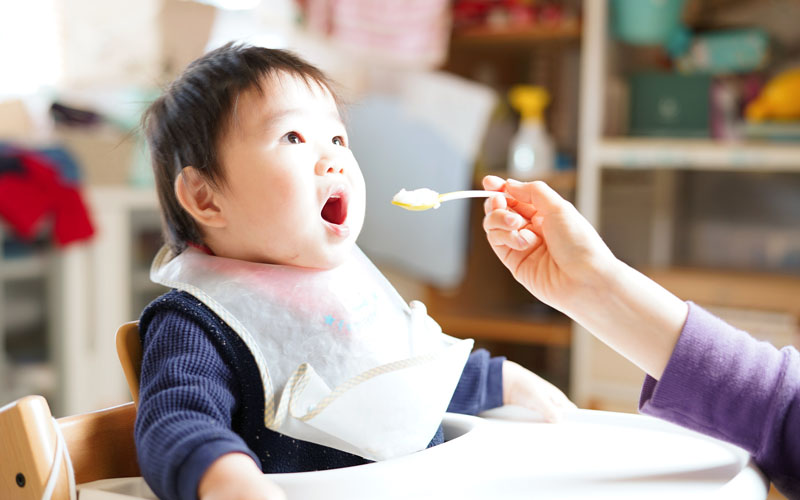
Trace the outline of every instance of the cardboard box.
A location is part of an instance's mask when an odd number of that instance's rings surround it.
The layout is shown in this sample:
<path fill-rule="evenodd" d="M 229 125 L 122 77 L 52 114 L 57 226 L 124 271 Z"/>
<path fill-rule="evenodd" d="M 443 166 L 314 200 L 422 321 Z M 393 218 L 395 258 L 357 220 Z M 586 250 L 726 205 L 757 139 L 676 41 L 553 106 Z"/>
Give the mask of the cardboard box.
<path fill-rule="evenodd" d="M 137 145 L 137 136 L 133 134 L 126 134 L 114 126 L 105 124 L 91 127 L 75 127 L 57 126 L 55 132 L 56 140 L 68 150 L 80 167 L 84 180 L 84 184 L 93 185 L 122 185 L 127 184 L 131 176 L 131 170 Z"/>
<path fill-rule="evenodd" d="M 0 141 L 16 141 L 23 142 L 31 140 L 35 133 L 34 126 L 26 105 L 23 101 L 16 99 L 12 100 L 0 101 Z"/>

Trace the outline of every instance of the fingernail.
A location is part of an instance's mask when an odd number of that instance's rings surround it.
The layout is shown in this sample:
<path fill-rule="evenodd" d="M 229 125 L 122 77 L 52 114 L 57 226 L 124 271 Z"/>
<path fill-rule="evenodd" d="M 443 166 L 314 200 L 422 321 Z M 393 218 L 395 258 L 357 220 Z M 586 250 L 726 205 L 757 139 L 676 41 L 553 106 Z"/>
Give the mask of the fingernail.
<path fill-rule="evenodd" d="M 527 246 L 528 244 L 528 242 L 522 235 L 518 234 L 517 236 L 517 240 L 520 246 Z"/>
<path fill-rule="evenodd" d="M 514 179 L 509 178 L 507 181 L 509 184 L 517 186 L 522 184 L 523 183 L 519 181 Z"/>
<path fill-rule="evenodd" d="M 512 214 L 506 214 L 504 218 L 504 222 L 508 225 L 512 225 L 516 223 L 518 219 L 516 215 Z"/>

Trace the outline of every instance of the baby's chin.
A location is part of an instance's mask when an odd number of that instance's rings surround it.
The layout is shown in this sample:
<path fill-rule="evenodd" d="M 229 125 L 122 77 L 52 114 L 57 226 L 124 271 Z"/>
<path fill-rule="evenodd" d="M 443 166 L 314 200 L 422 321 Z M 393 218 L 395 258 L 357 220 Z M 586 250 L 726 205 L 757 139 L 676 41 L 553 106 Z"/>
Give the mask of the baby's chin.
<path fill-rule="evenodd" d="M 354 240 L 342 243 L 331 249 L 322 249 L 317 253 L 313 255 L 310 254 L 301 256 L 291 264 L 301 267 L 323 270 L 329 270 L 338 267 L 346 262 L 353 253 L 356 245 Z"/>

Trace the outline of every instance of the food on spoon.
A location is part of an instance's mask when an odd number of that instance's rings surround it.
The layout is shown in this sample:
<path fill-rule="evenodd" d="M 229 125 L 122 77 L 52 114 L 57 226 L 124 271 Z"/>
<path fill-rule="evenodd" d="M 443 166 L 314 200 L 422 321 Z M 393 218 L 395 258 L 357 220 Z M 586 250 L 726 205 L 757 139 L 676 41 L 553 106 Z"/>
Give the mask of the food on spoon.
<path fill-rule="evenodd" d="M 394 204 L 406 207 L 428 207 L 437 208 L 440 206 L 439 193 L 433 190 L 426 188 L 421 188 L 409 191 L 402 189 L 393 197 L 392 202 Z"/>

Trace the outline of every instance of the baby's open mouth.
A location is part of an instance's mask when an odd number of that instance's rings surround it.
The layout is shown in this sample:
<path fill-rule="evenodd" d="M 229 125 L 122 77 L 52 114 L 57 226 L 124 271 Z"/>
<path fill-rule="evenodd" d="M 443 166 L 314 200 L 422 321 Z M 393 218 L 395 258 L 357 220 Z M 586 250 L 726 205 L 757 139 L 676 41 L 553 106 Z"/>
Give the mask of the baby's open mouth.
<path fill-rule="evenodd" d="M 347 203 L 343 194 L 333 194 L 328 199 L 322 208 L 321 215 L 324 220 L 332 224 L 339 225 L 343 224 L 347 217 Z"/>

